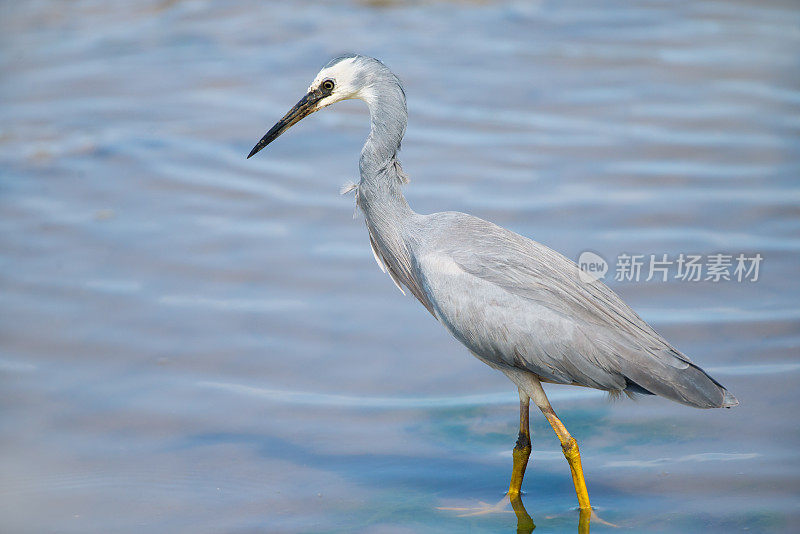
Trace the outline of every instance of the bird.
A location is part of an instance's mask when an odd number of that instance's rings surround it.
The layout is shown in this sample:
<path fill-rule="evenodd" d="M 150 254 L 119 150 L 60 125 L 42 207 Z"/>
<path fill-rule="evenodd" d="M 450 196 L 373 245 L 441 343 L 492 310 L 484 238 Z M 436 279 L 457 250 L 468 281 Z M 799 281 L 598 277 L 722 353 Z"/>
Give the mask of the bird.
<path fill-rule="evenodd" d="M 246 158 L 251 158 L 304 117 L 347 98 L 363 100 L 369 111 L 371 128 L 359 158 L 360 182 L 349 187 L 355 191 L 356 203 L 365 220 L 369 241 L 376 262 L 402 292 L 409 291 L 445 329 L 481 361 L 506 375 L 518 387 L 520 416 L 518 437 L 512 452 L 513 463 L 507 496 L 518 499 L 531 451 L 529 408 L 531 399 L 543 414 L 557 436 L 570 469 L 580 511 L 591 510 L 578 444 L 551 406 L 541 383 L 567 384 L 607 391 L 613 396 L 638 394 L 656 395 L 696 408 L 729 408 L 739 404 L 734 395 L 660 335 L 600 279 L 587 278 L 573 261 L 544 245 L 480 218 L 460 212 L 417 213 L 411 209 L 402 192 L 409 180 L 397 157 L 408 119 L 405 91 L 398 77 L 381 61 L 364 55 L 348 54 L 331 59 L 317 74 L 303 97 L 260 139 Z"/>

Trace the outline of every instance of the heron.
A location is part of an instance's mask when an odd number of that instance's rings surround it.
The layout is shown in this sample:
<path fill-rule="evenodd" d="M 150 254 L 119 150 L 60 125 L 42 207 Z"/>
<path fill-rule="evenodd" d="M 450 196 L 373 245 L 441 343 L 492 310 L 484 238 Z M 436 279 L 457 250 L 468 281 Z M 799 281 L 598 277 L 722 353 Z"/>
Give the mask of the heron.
<path fill-rule="evenodd" d="M 516 385 L 519 395 L 519 433 L 512 453 L 513 461 L 508 497 L 518 498 L 532 448 L 529 427 L 529 408 L 531 399 L 554 429 L 569 465 L 580 510 L 591 510 L 578 444 L 551 406 L 541 383 L 567 384 L 603 390 L 614 396 L 638 394 L 656 395 L 696 408 L 729 408 L 739 404 L 735 396 L 654 330 L 599 279 L 587 278 L 574 262 L 550 248 L 490 222 L 461 212 L 415 213 L 408 204 L 401 189 L 409 181 L 397 157 L 408 122 L 405 91 L 398 77 L 378 59 L 358 54 L 335 57 L 319 71 L 303 97 L 258 142 L 246 158 L 254 156 L 304 117 L 344 99 L 361 99 L 369 109 L 371 127 L 359 159 L 360 182 L 351 185 L 368 231 L 369 242 L 376 262 L 402 292 L 409 291 L 473 356 L 504 374 Z"/>

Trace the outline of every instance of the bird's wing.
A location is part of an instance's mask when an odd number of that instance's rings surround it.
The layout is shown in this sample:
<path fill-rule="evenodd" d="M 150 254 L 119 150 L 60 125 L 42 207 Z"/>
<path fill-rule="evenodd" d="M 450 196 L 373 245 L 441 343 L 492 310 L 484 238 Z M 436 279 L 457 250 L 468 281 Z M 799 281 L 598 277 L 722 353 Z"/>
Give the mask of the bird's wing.
<path fill-rule="evenodd" d="M 713 380 L 665 340 L 601 281 L 585 282 L 580 279 L 578 266 L 560 254 L 540 244 L 493 224 L 465 214 L 448 213 L 429 215 L 428 242 L 419 258 L 419 268 L 437 316 L 457 338 L 488 363 L 524 368 L 554 382 L 573 383 L 604 389 L 625 389 L 631 384 L 688 404 L 722 402 Z M 709 398 L 708 402 L 693 398 L 698 387 L 707 390 L 700 396 Z"/>
<path fill-rule="evenodd" d="M 405 295 L 404 286 L 421 302 L 429 312 L 433 314 L 433 310 L 426 294 L 418 282 L 418 277 L 414 276 L 413 260 L 407 244 L 397 239 L 393 246 L 388 246 L 379 238 L 367 221 L 370 244 L 375 260 L 381 270 L 389 275 L 396 287 Z M 395 254 L 388 253 L 391 249 Z"/>

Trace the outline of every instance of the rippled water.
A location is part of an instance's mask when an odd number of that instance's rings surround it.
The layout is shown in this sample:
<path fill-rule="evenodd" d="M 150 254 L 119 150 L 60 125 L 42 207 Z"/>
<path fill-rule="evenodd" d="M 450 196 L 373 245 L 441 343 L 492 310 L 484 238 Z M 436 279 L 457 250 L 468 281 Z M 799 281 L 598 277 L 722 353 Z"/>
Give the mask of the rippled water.
<path fill-rule="evenodd" d="M 507 380 L 468 355 L 416 302 L 402 296 L 373 263 L 362 221 L 352 219 L 353 199 L 336 194 L 340 184 L 357 177 L 357 155 L 368 128 L 364 106 L 350 101 L 307 119 L 254 159 L 243 158 L 265 130 L 299 98 L 320 66 L 332 55 L 352 50 L 380 57 L 404 79 L 411 117 L 401 160 L 412 179 L 406 194 L 416 211 L 462 210 L 510 227 L 574 258 L 590 249 L 612 262 L 620 254 L 763 254 L 758 282 L 609 282 L 641 315 L 734 392 L 742 403 L 734 410 L 699 411 L 655 398 L 608 403 L 600 392 L 550 387 L 553 405 L 581 444 L 590 494 L 600 517 L 629 531 L 795 532 L 800 518 L 800 392 L 800 281 L 800 11 L 794 2 L 378 2 L 252 2 L 5 2 L 0 17 L 0 376 L 1 384 L 0 529 L 6 532 L 515 532 L 512 512 L 464 518 L 441 507 L 471 507 L 498 500 L 507 486 L 517 415 L 516 392 Z M 538 413 L 533 419 L 534 452 L 525 483 L 525 504 L 540 532 L 577 531 L 576 497 L 557 441 Z M 593 521 L 592 531 L 623 531 Z"/>

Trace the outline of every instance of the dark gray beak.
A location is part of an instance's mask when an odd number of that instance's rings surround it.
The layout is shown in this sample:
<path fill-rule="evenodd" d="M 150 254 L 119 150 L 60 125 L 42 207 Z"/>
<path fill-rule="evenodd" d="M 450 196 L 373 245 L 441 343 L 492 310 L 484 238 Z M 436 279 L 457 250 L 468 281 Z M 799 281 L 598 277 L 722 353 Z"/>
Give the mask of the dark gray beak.
<path fill-rule="evenodd" d="M 248 159 L 264 148 L 288 129 L 305 117 L 315 111 L 317 102 L 327 95 L 318 90 L 314 90 L 305 95 L 292 109 L 269 130 L 253 148 L 247 157 Z"/>

